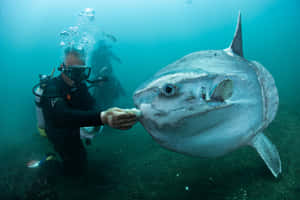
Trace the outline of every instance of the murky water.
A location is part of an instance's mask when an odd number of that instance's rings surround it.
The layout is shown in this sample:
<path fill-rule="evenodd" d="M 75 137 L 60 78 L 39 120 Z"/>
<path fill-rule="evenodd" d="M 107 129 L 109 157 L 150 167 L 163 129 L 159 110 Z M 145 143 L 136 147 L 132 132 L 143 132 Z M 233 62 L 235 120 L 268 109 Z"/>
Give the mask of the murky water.
<path fill-rule="evenodd" d="M 300 4 L 298 0 L 237 1 L 158 0 L 148 1 L 143 0 L 79 1 L 41 1 L 1 0 L 0 5 L 0 61 L 1 67 L 0 130 L 0 199 L 41 199 L 42 193 L 51 199 L 214 199 L 232 200 L 237 199 L 257 200 L 262 199 L 298 199 L 300 195 L 299 123 L 300 117 L 300 106 L 298 75 L 300 71 L 299 52 L 300 41 L 299 16 Z M 184 156 L 161 148 L 139 124 L 129 131 L 120 131 L 104 128 L 103 133 L 95 138 L 92 145 L 87 147 L 89 164 L 88 175 L 80 179 L 65 178 L 52 170 L 26 168 L 26 164 L 29 160 L 41 158 L 48 152 L 53 150 L 47 139 L 37 134 L 34 101 L 31 90 L 34 84 L 38 82 L 38 74 L 48 74 L 63 61 L 63 49 L 70 45 L 85 49 L 89 59 L 95 44 L 100 40 L 105 40 L 117 57 L 112 63 L 114 73 L 127 94 L 119 98 L 114 105 L 128 108 L 133 107 L 132 94 L 135 88 L 159 69 L 185 55 L 195 51 L 210 49 L 223 49 L 229 47 L 235 28 L 239 9 L 242 14 L 245 58 L 259 61 L 270 71 L 274 78 L 279 91 L 280 104 L 277 117 L 265 132 L 278 148 L 282 160 L 283 172 L 279 178 L 275 179 L 254 150 L 246 147 L 218 159 L 202 159 Z"/>

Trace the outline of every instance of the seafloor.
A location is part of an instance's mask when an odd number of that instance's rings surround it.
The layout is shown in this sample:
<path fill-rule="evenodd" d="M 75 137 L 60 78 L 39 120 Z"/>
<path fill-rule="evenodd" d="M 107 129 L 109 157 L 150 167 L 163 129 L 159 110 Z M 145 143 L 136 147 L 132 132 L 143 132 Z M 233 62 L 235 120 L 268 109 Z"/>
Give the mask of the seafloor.
<path fill-rule="evenodd" d="M 300 112 L 281 104 L 277 117 L 265 132 L 277 147 L 280 153 L 283 166 L 283 173 L 278 179 L 274 178 L 256 152 L 248 147 L 243 148 L 218 159 L 202 159 L 181 155 L 161 148 L 143 129 L 140 125 L 129 131 L 124 132 L 107 129 L 93 141 L 93 145 L 87 147 L 89 162 L 88 175 L 79 179 L 68 178 L 58 175 L 55 170 L 48 170 L 46 174 L 42 169 L 29 169 L 24 165 L 31 159 L 43 157 L 45 152 L 51 151 L 51 146 L 46 139 L 32 132 L 32 136 L 24 145 L 13 146 L 7 145 L 5 154 L 0 153 L 0 200 L 16 199 L 23 200 L 90 200 L 106 199 L 111 200 L 141 200 L 146 199 L 173 200 L 177 199 L 202 200 L 296 200 L 300 198 Z"/>

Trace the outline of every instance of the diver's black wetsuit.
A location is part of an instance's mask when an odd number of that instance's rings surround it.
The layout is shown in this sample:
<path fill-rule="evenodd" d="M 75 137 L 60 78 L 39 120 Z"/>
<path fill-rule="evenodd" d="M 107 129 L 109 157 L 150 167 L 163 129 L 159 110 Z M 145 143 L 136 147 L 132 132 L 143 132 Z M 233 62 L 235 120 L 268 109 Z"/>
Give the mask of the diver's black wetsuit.
<path fill-rule="evenodd" d="M 89 94 L 87 86 L 83 83 L 76 87 L 70 87 L 63 81 L 61 77 L 57 77 L 51 80 L 50 80 L 42 96 L 41 100 L 46 126 L 46 131 L 48 138 L 53 144 L 55 149 L 60 155 L 63 161 L 64 173 L 72 175 L 82 174 L 86 166 L 86 152 L 83 144 L 80 138 L 80 127 L 91 126 L 101 126 L 100 111 L 93 110 L 94 100 L 90 94 Z"/>

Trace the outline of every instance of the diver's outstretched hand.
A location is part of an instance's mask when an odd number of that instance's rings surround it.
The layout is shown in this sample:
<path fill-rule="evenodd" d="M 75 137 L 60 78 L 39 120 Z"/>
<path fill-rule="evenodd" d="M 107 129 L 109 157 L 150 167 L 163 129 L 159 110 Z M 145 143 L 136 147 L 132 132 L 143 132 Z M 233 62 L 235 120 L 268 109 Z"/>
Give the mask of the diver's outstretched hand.
<path fill-rule="evenodd" d="M 101 113 L 100 115 L 102 123 L 106 125 L 108 125 L 113 128 L 124 130 L 130 129 L 137 121 L 137 115 L 135 112 L 131 112 L 131 111 L 127 109 L 123 109 L 115 107 L 102 112 Z"/>

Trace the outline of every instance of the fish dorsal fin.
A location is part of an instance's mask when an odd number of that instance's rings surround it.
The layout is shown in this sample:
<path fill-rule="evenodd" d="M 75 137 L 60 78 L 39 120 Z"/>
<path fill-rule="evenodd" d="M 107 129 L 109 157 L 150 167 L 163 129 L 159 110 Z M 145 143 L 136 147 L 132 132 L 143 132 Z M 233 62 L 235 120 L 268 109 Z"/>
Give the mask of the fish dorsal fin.
<path fill-rule="evenodd" d="M 210 98 L 211 100 L 220 101 L 224 101 L 232 96 L 233 92 L 233 81 L 228 79 L 225 79 L 216 86 L 212 93 Z"/>
<path fill-rule="evenodd" d="M 241 12 L 239 12 L 238 20 L 235 33 L 234 36 L 234 37 L 230 46 L 229 49 L 231 49 L 233 53 L 234 53 L 242 57 L 243 57 L 243 46 L 242 37 L 241 16 Z"/>

